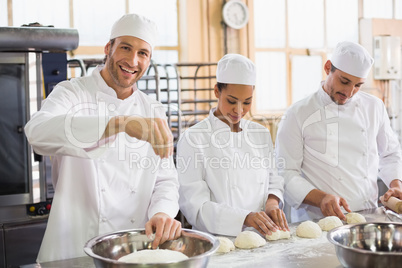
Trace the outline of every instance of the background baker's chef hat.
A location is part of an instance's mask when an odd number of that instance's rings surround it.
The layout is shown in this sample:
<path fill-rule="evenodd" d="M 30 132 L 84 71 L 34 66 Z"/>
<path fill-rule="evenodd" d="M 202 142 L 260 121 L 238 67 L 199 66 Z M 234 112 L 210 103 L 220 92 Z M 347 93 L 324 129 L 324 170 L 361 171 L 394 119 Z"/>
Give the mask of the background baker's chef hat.
<path fill-rule="evenodd" d="M 366 49 L 360 45 L 355 43 L 345 41 L 338 43 L 334 51 L 331 59 L 331 63 L 338 69 L 351 75 L 362 78 L 366 78 L 371 68 L 374 61 Z"/>
<path fill-rule="evenodd" d="M 217 79 L 217 82 L 221 83 L 230 84 L 255 85 L 256 79 L 256 69 L 254 64 L 251 60 L 244 56 L 237 54 L 227 54 L 222 57 L 217 66 L 217 71 L 216 75 Z"/>
<path fill-rule="evenodd" d="M 122 36 L 132 36 L 140 39 L 148 43 L 151 47 L 153 49 L 156 43 L 157 38 L 158 34 L 157 27 L 155 23 L 147 18 L 136 14 L 125 14 L 120 19 L 115 22 L 113 26 L 111 31 L 110 40 Z"/>

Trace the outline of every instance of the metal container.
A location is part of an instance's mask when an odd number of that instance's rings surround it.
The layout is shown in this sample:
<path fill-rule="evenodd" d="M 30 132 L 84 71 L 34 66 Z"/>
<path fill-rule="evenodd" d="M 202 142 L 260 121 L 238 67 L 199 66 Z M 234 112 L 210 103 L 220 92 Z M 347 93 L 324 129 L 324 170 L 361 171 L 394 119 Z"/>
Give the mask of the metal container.
<path fill-rule="evenodd" d="M 402 263 L 402 223 L 394 223 L 385 222 L 381 223 L 367 223 L 347 225 L 335 228 L 328 232 L 327 237 L 330 242 L 335 245 L 336 255 L 343 266 L 357 268 L 383 267 L 392 268 L 401 267 Z"/>
<path fill-rule="evenodd" d="M 165 242 L 159 246 L 159 249 L 168 249 L 181 252 L 189 257 L 189 259 L 172 263 L 149 263 L 145 264 L 137 263 L 125 263 L 117 261 L 120 257 L 136 251 L 147 249 L 151 249 L 152 241 L 148 239 L 145 233 L 145 229 L 132 229 L 112 233 L 95 237 L 88 241 L 84 248 L 86 254 L 93 258 L 96 267 L 107 268 L 159 267 L 206 267 L 210 257 L 219 247 L 219 240 L 213 236 L 202 232 L 188 229 L 182 229 L 182 234 L 178 239 Z"/>

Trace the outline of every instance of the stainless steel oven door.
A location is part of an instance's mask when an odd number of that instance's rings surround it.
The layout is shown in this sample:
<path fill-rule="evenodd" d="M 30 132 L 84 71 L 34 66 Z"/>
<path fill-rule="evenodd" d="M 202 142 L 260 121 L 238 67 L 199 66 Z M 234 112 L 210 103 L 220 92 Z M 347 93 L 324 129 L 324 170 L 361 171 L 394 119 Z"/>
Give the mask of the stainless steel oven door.
<path fill-rule="evenodd" d="M 32 186 L 32 174 L 31 151 L 23 130 L 29 116 L 29 92 L 28 53 L 0 53 L 0 152 L 0 206 L 10 206 L 30 203 L 33 199 Z"/>

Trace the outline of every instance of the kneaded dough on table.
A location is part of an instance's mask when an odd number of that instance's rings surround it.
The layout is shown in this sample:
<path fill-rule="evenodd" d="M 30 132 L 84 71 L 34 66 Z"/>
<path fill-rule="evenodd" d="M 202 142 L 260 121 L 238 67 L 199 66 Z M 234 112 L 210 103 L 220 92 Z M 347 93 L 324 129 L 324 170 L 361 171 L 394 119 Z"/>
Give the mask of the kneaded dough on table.
<path fill-rule="evenodd" d="M 316 223 L 312 221 L 304 221 L 306 222 L 302 222 L 296 229 L 296 235 L 303 238 L 317 238 L 321 237 L 322 233 L 322 231 L 319 225 Z"/>
<path fill-rule="evenodd" d="M 176 262 L 188 259 L 188 256 L 187 256 L 181 252 L 172 250 L 164 249 L 156 249 L 154 250 L 146 249 L 131 253 L 122 257 L 118 259 L 119 262 L 132 263 L 159 263 Z"/>
<path fill-rule="evenodd" d="M 217 237 L 220 243 L 220 245 L 217 251 L 215 252 L 220 253 L 226 253 L 230 252 L 230 251 L 235 249 L 234 243 L 228 238 L 224 237 Z"/>
<path fill-rule="evenodd" d="M 266 239 L 271 241 L 283 239 L 289 239 L 291 235 L 289 231 L 278 230 L 274 232 L 271 231 L 271 235 L 268 235 L 268 233 L 265 237 Z"/>
<path fill-rule="evenodd" d="M 361 223 L 365 223 L 366 221 L 365 217 L 362 215 L 358 213 L 354 213 L 352 212 L 347 214 L 346 215 L 346 221 L 348 224 Z"/>
<path fill-rule="evenodd" d="M 320 220 L 319 220 L 318 224 L 323 231 L 327 231 L 331 230 L 336 227 L 342 226 L 343 224 L 341 220 L 336 216 L 328 216 L 324 218 Z"/>
<path fill-rule="evenodd" d="M 266 244 L 266 240 L 259 235 L 258 233 L 251 231 L 243 231 L 236 237 L 235 242 L 235 246 L 239 248 L 246 249 L 250 249 L 260 247 L 265 245 Z"/>

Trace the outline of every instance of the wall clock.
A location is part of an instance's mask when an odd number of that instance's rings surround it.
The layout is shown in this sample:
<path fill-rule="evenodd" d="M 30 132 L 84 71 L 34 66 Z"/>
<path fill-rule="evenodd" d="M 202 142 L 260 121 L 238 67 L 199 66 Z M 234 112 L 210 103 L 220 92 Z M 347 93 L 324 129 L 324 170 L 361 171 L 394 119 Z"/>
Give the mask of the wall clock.
<path fill-rule="evenodd" d="M 223 20 L 225 24 L 232 28 L 236 29 L 240 29 L 242 28 L 248 23 L 249 19 L 249 13 L 247 5 L 243 2 L 239 0 L 230 0 L 224 4 L 222 12 Z"/>

